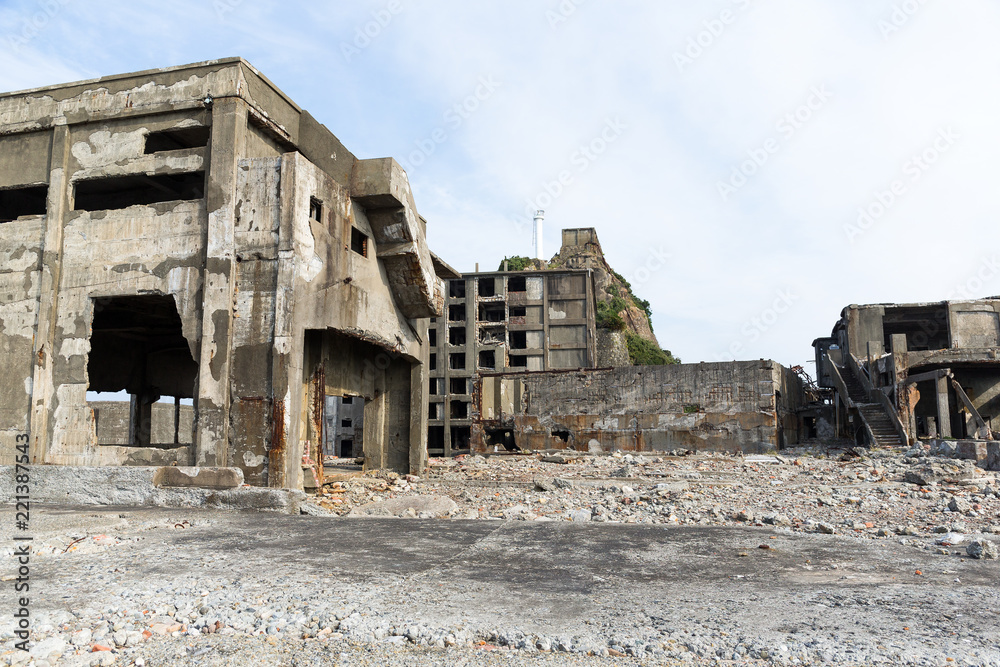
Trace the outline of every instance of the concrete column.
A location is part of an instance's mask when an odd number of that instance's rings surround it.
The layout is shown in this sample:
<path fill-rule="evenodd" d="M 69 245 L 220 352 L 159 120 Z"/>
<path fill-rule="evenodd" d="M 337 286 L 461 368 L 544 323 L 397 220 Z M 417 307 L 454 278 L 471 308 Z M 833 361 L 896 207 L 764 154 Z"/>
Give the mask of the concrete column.
<path fill-rule="evenodd" d="M 278 261 L 276 285 L 271 377 L 271 436 L 268 443 L 267 485 L 271 487 L 280 488 L 291 486 L 296 466 L 301 473 L 300 459 L 295 461 L 295 467 L 289 468 L 288 461 L 296 456 L 287 450 L 297 447 L 298 420 L 291 417 L 298 414 L 298 381 L 300 377 L 304 342 L 303 332 L 296 332 L 294 325 L 294 291 L 296 268 L 294 245 L 294 217 L 298 203 L 296 195 L 296 153 L 282 155 L 280 174 L 278 248 Z"/>
<path fill-rule="evenodd" d="M 378 469 L 384 467 L 388 422 L 387 414 L 388 408 L 386 370 L 375 370 L 375 376 L 374 383 L 375 387 L 373 399 L 366 402 L 364 413 L 364 429 L 363 448 L 365 459 L 365 470 Z"/>
<path fill-rule="evenodd" d="M 596 313 L 594 310 L 595 298 L 593 272 L 589 270 L 586 276 L 586 302 L 584 311 L 587 322 L 586 330 L 587 348 L 587 365 L 590 367 L 597 367 L 596 350 Z M 547 341 L 547 337 L 543 345 L 545 348 Z"/>
<path fill-rule="evenodd" d="M 58 352 L 53 349 L 57 321 L 63 252 L 63 233 L 66 215 L 71 209 L 69 187 L 71 147 L 70 130 L 63 119 L 57 119 L 53 134 L 51 164 L 41 255 L 39 301 L 33 360 L 35 364 L 32 387 L 30 429 L 30 453 L 32 463 L 43 463 L 52 437 L 50 430 L 50 416 L 55 389 L 53 378 L 54 355 Z"/>
<path fill-rule="evenodd" d="M 151 445 L 152 427 L 152 405 L 147 394 L 144 389 L 140 394 L 130 394 L 129 435 L 129 445 L 135 447 L 147 447 Z"/>
<path fill-rule="evenodd" d="M 194 447 L 196 465 L 215 466 L 228 466 L 230 391 L 230 369 L 233 321 L 233 291 L 235 280 L 235 249 L 234 234 L 238 160 L 244 155 L 247 130 L 247 104 L 240 99 L 228 98 L 216 101 L 212 113 L 212 131 L 210 149 L 210 166 L 206 180 L 206 207 L 208 215 L 205 240 L 205 265 L 202 290 L 202 322 L 197 401 L 197 426 Z"/>
<path fill-rule="evenodd" d="M 429 397 L 427 361 L 428 349 L 426 343 L 422 348 L 420 362 L 412 364 L 410 390 L 409 469 L 412 474 L 420 474 L 427 466 L 427 435 L 428 425 L 427 408 Z M 428 319 L 417 321 L 418 331 L 425 342 Z"/>
<path fill-rule="evenodd" d="M 946 439 L 952 436 L 951 432 L 950 409 L 948 392 L 949 380 L 948 376 L 941 376 L 936 380 L 937 392 L 938 436 Z"/>
<path fill-rule="evenodd" d="M 550 353 L 549 308 L 549 288 L 548 277 L 543 273 L 541 274 L 542 282 L 542 313 L 543 335 L 543 359 L 542 370 L 551 370 L 549 357 Z"/>

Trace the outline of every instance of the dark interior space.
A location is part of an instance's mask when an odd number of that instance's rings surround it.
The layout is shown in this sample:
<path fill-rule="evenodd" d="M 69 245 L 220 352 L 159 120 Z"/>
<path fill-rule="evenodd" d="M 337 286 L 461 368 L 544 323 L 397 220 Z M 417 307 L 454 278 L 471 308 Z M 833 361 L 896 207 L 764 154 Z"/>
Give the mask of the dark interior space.
<path fill-rule="evenodd" d="M 506 308 L 504 303 L 486 303 L 480 304 L 479 311 L 479 320 L 485 322 L 503 322 L 506 318 Z"/>
<path fill-rule="evenodd" d="M 470 448 L 471 432 L 471 427 L 467 426 L 456 426 L 451 428 L 451 446 L 452 450 L 466 450 Z"/>
<path fill-rule="evenodd" d="M 48 186 L 43 185 L 0 190 L 0 223 L 14 221 L 20 216 L 45 215 L 47 208 L 47 198 Z"/>
<path fill-rule="evenodd" d="M 200 171 L 176 174 L 147 176 L 142 174 L 87 180 L 78 182 L 75 189 L 75 210 L 89 211 L 114 210 L 136 205 L 144 205 L 172 201 L 201 199 L 204 195 L 205 173 Z"/>
<path fill-rule="evenodd" d="M 503 447 L 506 451 L 520 451 L 520 449 L 516 444 L 513 430 L 509 429 L 485 429 L 485 437 L 487 446 L 494 447 L 499 446 Z"/>
<path fill-rule="evenodd" d="M 356 228 L 352 227 L 351 234 L 351 247 L 352 251 L 364 257 L 368 257 L 368 236 Z"/>
<path fill-rule="evenodd" d="M 478 281 L 478 291 L 480 297 L 492 297 L 496 295 L 495 286 L 495 278 L 480 278 Z"/>
<path fill-rule="evenodd" d="M 444 448 L 444 426 L 428 426 L 428 453 L 433 454 L 443 454 Z"/>
<path fill-rule="evenodd" d="M 466 344 L 466 330 L 464 326 L 460 327 L 449 327 L 449 344 L 457 346 L 461 346 Z"/>
<path fill-rule="evenodd" d="M 526 279 L 522 276 L 513 276 L 508 279 L 508 292 L 526 292 Z"/>
<path fill-rule="evenodd" d="M 949 345 L 948 314 L 946 309 L 942 304 L 923 307 L 887 308 L 883 317 L 884 344 L 886 352 L 891 351 L 891 335 L 902 334 L 906 336 L 908 351 L 948 349 Z"/>
<path fill-rule="evenodd" d="M 179 128 L 149 133 L 146 138 L 144 153 L 149 154 L 158 152 L 187 149 L 207 146 L 210 136 L 210 127 L 198 126 L 197 127 Z"/>
<path fill-rule="evenodd" d="M 198 367 L 182 334 L 182 325 L 172 296 L 143 295 L 94 298 L 94 314 L 88 359 L 88 391 L 101 392 L 127 391 L 131 395 L 130 442 L 133 446 L 151 446 L 151 406 L 163 396 L 193 399 Z M 176 431 L 172 442 L 177 441 Z"/>

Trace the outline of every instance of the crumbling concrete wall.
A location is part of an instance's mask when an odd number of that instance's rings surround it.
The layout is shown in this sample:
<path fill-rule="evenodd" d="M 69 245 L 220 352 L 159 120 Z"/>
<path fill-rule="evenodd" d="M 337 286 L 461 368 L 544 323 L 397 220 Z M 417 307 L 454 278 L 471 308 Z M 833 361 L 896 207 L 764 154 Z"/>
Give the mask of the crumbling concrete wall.
<path fill-rule="evenodd" d="M 240 58 L 0 95 L 0 362 L 17 380 L 0 387 L 0 462 L 12 462 L 15 440 L 30 433 L 32 462 L 75 465 L 145 464 L 164 456 L 147 447 L 101 444 L 87 390 L 141 392 L 147 420 L 150 402 L 165 391 L 194 400 L 193 443 L 169 454 L 181 464 L 239 466 L 250 483 L 301 488 L 302 464 L 318 457 L 311 428 L 323 391 L 366 385 L 364 361 L 383 375 L 382 387 L 369 390 L 373 401 L 385 394 L 386 414 L 375 405 L 372 423 L 389 424 L 385 438 L 372 438 L 372 465 L 413 470 L 425 460 L 426 319 L 440 313 L 443 294 L 405 173 L 392 159 L 357 160 L 331 133 Z M 143 334 L 146 347 L 128 357 L 129 373 L 99 368 L 101 388 L 94 388 L 95 318 L 110 298 L 166 298 L 176 315 L 180 351 L 161 349 L 168 325 Z M 316 355 L 306 348 L 307 331 L 365 342 L 358 359 L 346 359 L 345 347 Z M 343 377 L 342 365 L 358 373 L 332 388 L 316 382 L 318 370 Z M 176 358 L 194 374 L 181 381 L 167 367 Z M 166 189 L 169 195 L 131 202 L 143 188 Z"/>
<path fill-rule="evenodd" d="M 100 444 L 129 446 L 130 403 L 121 401 L 92 401 L 87 404 L 93 411 L 96 424 L 97 439 Z M 175 412 L 175 405 L 159 403 L 153 406 L 151 423 L 152 427 L 151 442 L 160 445 L 174 444 Z M 192 405 L 180 405 L 179 416 L 178 443 L 184 445 L 191 445 L 194 422 L 194 410 Z"/>
<path fill-rule="evenodd" d="M 549 449 L 660 451 L 676 449 L 727 451 L 761 451 L 798 442 L 799 432 L 793 412 L 802 401 L 802 386 L 797 376 L 773 361 L 758 361 L 599 369 L 574 372 L 513 373 L 485 376 L 476 384 L 473 445 L 479 452 L 485 450 L 487 430 L 512 428 L 518 448 Z"/>

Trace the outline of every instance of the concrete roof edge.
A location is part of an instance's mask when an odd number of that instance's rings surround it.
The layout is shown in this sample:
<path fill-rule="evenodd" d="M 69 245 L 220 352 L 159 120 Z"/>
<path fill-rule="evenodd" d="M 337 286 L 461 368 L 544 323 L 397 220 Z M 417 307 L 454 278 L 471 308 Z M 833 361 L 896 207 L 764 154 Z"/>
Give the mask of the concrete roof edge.
<path fill-rule="evenodd" d="M 435 271 L 438 277 L 444 279 L 459 279 L 463 277 L 463 275 L 442 259 L 435 253 L 432 250 L 430 253 L 432 261 L 434 265 Z"/>
<path fill-rule="evenodd" d="M 164 72 L 171 72 L 215 65 L 236 64 L 246 64 L 259 76 L 266 81 L 270 86 L 275 87 L 249 63 L 241 57 L 230 57 L 221 59 L 211 60 L 164 68 L 156 68 L 126 73 L 122 73 L 87 79 L 15 91 L 0 93 L 0 98 L 14 97 L 75 86 L 106 82 L 129 78 L 144 76 Z M 280 90 L 274 89 L 284 96 Z"/>
<path fill-rule="evenodd" d="M 276 93 L 286 101 L 297 111 L 301 113 L 304 110 L 293 100 L 279 88 L 265 75 L 248 61 L 241 57 L 233 59 L 228 59 L 224 62 L 231 60 L 238 61 L 246 67 L 252 73 L 259 78 L 271 88 Z M 205 65 L 204 62 L 198 65 Z M 191 65 L 193 67 L 197 65 Z"/>

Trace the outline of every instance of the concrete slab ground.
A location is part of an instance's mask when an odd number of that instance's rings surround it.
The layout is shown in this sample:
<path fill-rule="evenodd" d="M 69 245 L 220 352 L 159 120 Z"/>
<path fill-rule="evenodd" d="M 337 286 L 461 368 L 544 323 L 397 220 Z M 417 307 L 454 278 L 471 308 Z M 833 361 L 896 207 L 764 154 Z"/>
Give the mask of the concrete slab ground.
<path fill-rule="evenodd" d="M 521 646 L 504 664 L 522 664 L 543 648 L 593 654 L 636 653 L 644 664 L 746 657 L 787 664 L 814 660 L 866 664 L 877 659 L 904 664 L 943 664 L 949 656 L 963 664 L 1000 664 L 999 562 L 941 557 L 897 543 L 754 528 L 682 527 L 531 522 L 353 519 L 170 508 L 81 508 L 48 506 L 33 509 L 32 611 L 42 626 L 48 619 L 52 635 L 88 628 L 96 639 L 103 628 L 124 665 L 144 656 L 147 664 L 255 664 L 264 650 L 300 659 L 267 664 L 325 664 L 318 655 L 355 655 L 359 646 L 371 648 L 358 663 L 343 657 L 335 664 L 443 664 L 493 664 L 478 644 Z M 183 622 L 171 635 L 117 648 L 111 640 L 116 622 L 141 631 L 158 620 Z M 230 632 L 203 634 L 198 629 L 220 619 Z M 0 532 L 0 542 L 12 553 L 11 519 Z M 8 581 L 17 566 L 10 558 L 0 571 Z M 51 628 L 60 617 L 69 630 Z"/>

